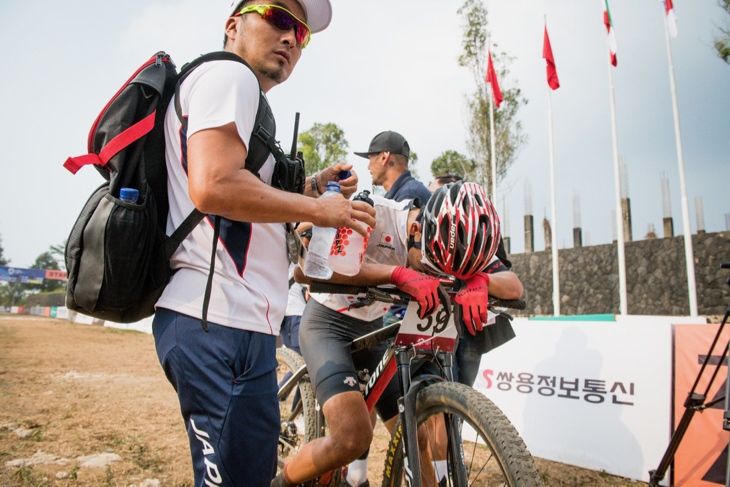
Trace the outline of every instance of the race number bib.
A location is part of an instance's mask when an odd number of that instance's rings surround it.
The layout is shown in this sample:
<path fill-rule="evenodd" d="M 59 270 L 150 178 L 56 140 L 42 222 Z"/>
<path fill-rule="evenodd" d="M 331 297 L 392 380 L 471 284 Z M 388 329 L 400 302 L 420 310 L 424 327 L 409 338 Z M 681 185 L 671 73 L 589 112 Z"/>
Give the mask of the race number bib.
<path fill-rule="evenodd" d="M 423 319 L 418 317 L 418 303 L 413 299 L 408 306 L 396 340 L 396 345 L 402 346 L 413 345 L 417 348 L 439 350 L 453 352 L 458 334 L 455 324 L 453 312 L 449 317 L 441 304 L 433 314 Z"/>

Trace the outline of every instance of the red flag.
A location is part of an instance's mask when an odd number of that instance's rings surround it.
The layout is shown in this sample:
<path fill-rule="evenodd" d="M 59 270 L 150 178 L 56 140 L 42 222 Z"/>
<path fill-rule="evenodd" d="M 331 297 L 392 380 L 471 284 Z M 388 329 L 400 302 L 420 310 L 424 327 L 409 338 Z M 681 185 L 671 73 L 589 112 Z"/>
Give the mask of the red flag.
<path fill-rule="evenodd" d="M 677 17 L 673 5 L 672 0 L 666 0 L 665 3 L 666 15 L 669 32 L 672 37 L 677 37 Z"/>
<path fill-rule="evenodd" d="M 608 6 L 608 0 L 604 0 L 604 23 L 607 30 L 611 63 L 615 68 L 617 65 L 617 44 L 616 40 L 615 31 L 610 13 Z"/>
<path fill-rule="evenodd" d="M 554 60 L 546 25 L 545 27 L 543 53 L 543 57 L 546 61 L 547 69 L 547 81 L 550 87 L 554 90 L 560 87 L 559 81 Z"/>
<path fill-rule="evenodd" d="M 492 61 L 491 52 L 489 52 L 488 68 L 487 70 L 486 81 L 490 83 L 492 87 L 492 91 L 494 98 L 495 103 L 497 108 L 499 108 L 503 98 L 497 79 L 496 73 L 494 69 Z"/>

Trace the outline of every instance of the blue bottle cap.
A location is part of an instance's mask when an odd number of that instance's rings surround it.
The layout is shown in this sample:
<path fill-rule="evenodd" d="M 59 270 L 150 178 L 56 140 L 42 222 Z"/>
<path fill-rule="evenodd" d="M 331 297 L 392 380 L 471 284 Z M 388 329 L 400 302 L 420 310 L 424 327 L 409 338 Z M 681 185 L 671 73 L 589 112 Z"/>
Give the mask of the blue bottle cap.
<path fill-rule="evenodd" d="M 349 171 L 341 171 L 338 176 L 339 180 L 344 180 L 350 177 L 351 175 L 351 171 L 347 170 Z"/>
<path fill-rule="evenodd" d="M 120 191 L 120 200 L 131 203 L 136 203 L 139 195 L 139 191 L 135 189 L 131 188 L 122 188 Z"/>
<path fill-rule="evenodd" d="M 331 181 L 327 183 L 327 186 L 326 191 L 333 191 L 339 193 L 340 191 L 340 186 L 339 182 L 335 182 Z"/>

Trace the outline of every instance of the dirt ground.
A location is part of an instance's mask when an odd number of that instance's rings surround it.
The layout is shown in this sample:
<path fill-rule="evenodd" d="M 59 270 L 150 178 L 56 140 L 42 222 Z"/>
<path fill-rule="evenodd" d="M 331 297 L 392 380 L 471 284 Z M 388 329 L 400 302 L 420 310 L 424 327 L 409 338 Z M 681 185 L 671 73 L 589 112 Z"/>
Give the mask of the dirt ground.
<path fill-rule="evenodd" d="M 188 451 L 187 440 L 174 391 L 165 378 L 157 360 L 152 337 L 147 334 L 44 318 L 0 314 L 0 486 L 96 486 L 101 485 L 147 487 L 160 486 L 192 486 L 191 463 Z M 546 486 L 602 486 L 647 485 L 607 474 L 536 459 Z M 371 453 L 369 479 L 372 486 L 379 485 L 388 437 L 386 430 L 379 423 Z"/>

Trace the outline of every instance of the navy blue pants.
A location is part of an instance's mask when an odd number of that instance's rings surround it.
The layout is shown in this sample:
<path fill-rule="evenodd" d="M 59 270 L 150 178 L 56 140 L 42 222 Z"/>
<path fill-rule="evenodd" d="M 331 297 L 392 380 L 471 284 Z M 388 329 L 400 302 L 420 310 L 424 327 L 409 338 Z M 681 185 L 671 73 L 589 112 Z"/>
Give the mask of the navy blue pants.
<path fill-rule="evenodd" d="M 190 444 L 196 487 L 225 486 L 268 487 L 276 469 L 277 447 L 280 422 L 276 378 L 275 336 L 221 326 L 209 323 L 209 333 L 204 332 L 198 319 L 158 307 L 153 324 L 153 331 L 158 357 L 168 379 L 177 393 Z"/>
<path fill-rule="evenodd" d="M 299 331 L 301 319 L 301 315 L 288 315 L 283 319 L 280 332 L 280 336 L 284 345 L 289 349 L 294 351 L 301 356 L 301 350 L 299 344 Z M 297 405 L 300 399 L 300 391 L 297 387 L 292 404 L 292 408 Z M 292 376 L 292 372 L 287 372 L 277 386 L 280 387 Z"/>
<path fill-rule="evenodd" d="M 467 386 L 472 387 L 477 377 L 482 356 L 472 335 L 466 334 L 459 337 L 454 355 L 453 368 L 454 380 Z"/>

